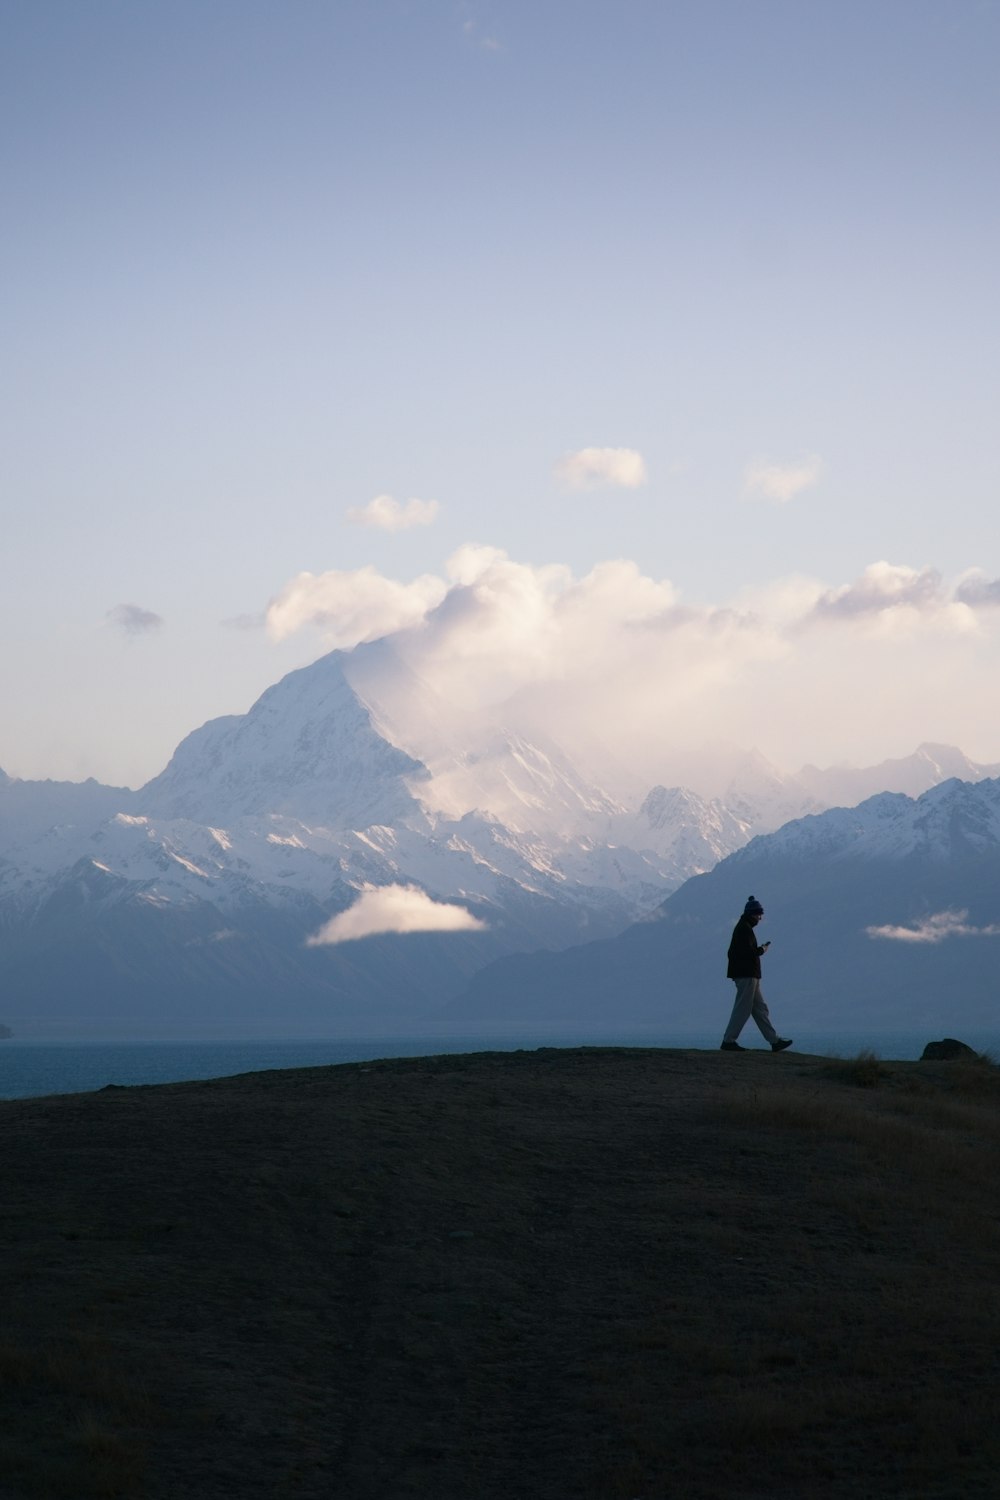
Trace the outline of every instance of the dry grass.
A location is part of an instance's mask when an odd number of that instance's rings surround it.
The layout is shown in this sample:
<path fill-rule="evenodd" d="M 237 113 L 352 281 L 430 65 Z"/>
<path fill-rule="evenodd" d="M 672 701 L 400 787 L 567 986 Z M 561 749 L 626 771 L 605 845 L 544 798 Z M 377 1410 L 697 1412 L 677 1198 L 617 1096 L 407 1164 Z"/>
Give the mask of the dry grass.
<path fill-rule="evenodd" d="M 2 1495 L 14 1494 L 46 1500 L 141 1497 L 146 1464 L 144 1440 L 136 1434 L 155 1425 L 156 1414 L 141 1381 L 128 1377 L 113 1349 L 98 1337 L 79 1335 L 30 1346 L 8 1338 L 0 1345 L 0 1388 L 4 1410 L 17 1418 L 7 1422 L 0 1444 L 0 1473 L 3 1477 Z"/>
<path fill-rule="evenodd" d="M 713 1112 L 729 1124 L 780 1145 L 783 1157 L 813 1160 L 782 1231 L 800 1244 L 796 1257 L 801 1273 L 744 1333 L 738 1424 L 721 1426 L 716 1441 L 730 1460 L 753 1427 L 758 1442 L 781 1441 L 791 1429 L 800 1434 L 824 1479 L 814 1489 L 803 1464 L 802 1494 L 851 1493 L 843 1458 L 854 1446 L 883 1447 L 879 1471 L 857 1469 L 858 1494 L 924 1496 L 990 1494 L 989 1466 L 1000 1460 L 995 1401 L 998 1375 L 1000 1228 L 995 1198 L 1000 1156 L 1000 1082 L 991 1063 L 945 1065 L 945 1072 L 882 1062 L 869 1053 L 846 1063 L 835 1063 L 785 1089 L 743 1088 L 718 1101 Z M 712 1404 L 728 1409 L 731 1396 L 714 1355 L 702 1364 L 699 1383 L 712 1391 Z M 748 1384 L 769 1397 L 747 1425 L 742 1394 Z M 766 1417 L 780 1391 L 782 1420 Z M 831 1272 L 830 1246 L 839 1242 L 837 1276 Z"/>
<path fill-rule="evenodd" d="M 1000 1385 L 1000 1244 L 994 1193 L 1000 1159 L 1000 1071 L 989 1066 L 616 1049 L 439 1058 L 313 1070 L 3 1107 L 9 1212 L 0 1227 L 0 1274 L 14 1293 L 0 1378 L 14 1421 L 4 1454 L 1 1500 L 224 1500 L 412 1500 L 867 1500 L 966 1500 L 995 1495 L 1000 1449 L 994 1392 Z"/>
<path fill-rule="evenodd" d="M 877 1088 L 890 1075 L 890 1071 L 881 1061 L 874 1051 L 864 1048 L 854 1058 L 832 1062 L 825 1071 L 827 1076 L 863 1088 Z"/>

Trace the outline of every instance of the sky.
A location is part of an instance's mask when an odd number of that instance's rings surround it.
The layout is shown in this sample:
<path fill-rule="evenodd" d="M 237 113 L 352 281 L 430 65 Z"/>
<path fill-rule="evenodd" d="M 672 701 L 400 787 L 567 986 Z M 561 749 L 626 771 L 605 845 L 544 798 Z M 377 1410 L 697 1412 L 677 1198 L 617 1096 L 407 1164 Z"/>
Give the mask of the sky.
<path fill-rule="evenodd" d="M 759 748 L 780 765 L 870 763 L 935 739 L 1000 762 L 1000 428 L 1000 336 L 995 267 L 1000 264 L 1000 6 L 993 0 L 301 0 L 0 0 L 0 300 L 2 619 L 0 766 L 10 775 L 140 784 L 161 770 L 181 737 L 210 717 L 244 711 L 271 682 L 326 651 L 387 635 L 451 702 L 543 719 L 566 737 L 598 729 L 649 770 L 716 738 Z"/>

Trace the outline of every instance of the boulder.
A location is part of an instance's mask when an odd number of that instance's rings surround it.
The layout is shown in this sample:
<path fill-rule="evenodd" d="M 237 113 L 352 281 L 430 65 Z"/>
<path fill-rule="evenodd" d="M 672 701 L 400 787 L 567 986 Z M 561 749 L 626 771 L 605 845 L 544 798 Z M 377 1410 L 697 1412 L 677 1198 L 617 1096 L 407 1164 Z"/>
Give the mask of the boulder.
<path fill-rule="evenodd" d="M 962 1042 L 953 1038 L 945 1038 L 940 1041 L 927 1043 L 922 1054 L 921 1060 L 953 1060 L 957 1059 L 974 1060 L 978 1055 L 973 1048 Z"/>

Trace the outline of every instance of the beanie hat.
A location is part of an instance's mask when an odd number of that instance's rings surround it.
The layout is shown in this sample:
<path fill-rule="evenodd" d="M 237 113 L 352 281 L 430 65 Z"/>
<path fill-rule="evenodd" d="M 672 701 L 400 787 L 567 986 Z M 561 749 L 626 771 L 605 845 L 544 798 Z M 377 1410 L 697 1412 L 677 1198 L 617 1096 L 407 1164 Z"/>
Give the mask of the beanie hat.
<path fill-rule="evenodd" d="M 762 917 L 764 913 L 764 908 L 755 896 L 751 895 L 748 899 L 744 908 L 744 916 L 751 917 L 753 916 Z"/>

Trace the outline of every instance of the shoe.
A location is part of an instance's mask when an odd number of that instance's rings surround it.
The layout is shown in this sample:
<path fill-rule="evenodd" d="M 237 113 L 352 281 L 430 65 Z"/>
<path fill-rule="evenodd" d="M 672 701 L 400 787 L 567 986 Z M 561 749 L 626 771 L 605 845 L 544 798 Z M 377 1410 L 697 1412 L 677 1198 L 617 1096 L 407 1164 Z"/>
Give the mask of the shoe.
<path fill-rule="evenodd" d="M 720 1046 L 720 1050 L 731 1051 L 741 1051 L 748 1050 L 741 1046 L 737 1041 L 723 1041 Z"/>
<path fill-rule="evenodd" d="M 779 1038 L 771 1044 L 771 1050 L 776 1053 L 780 1052 L 793 1045 L 792 1039 L 785 1039 Z"/>

